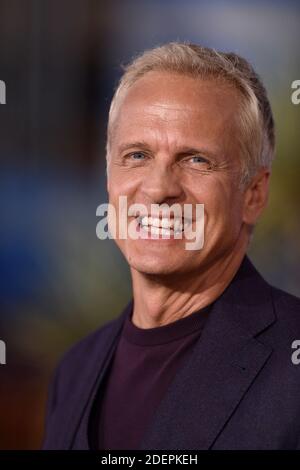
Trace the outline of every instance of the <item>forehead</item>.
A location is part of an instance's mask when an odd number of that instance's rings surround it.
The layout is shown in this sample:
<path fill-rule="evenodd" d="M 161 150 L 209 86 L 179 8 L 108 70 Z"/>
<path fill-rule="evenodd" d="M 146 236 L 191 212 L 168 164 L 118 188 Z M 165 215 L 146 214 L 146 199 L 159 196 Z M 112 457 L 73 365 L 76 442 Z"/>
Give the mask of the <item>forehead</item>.
<path fill-rule="evenodd" d="M 202 80 L 187 76 L 166 72 L 149 72 L 137 81 L 118 99 L 113 119 L 113 140 L 126 137 L 126 138 L 135 137 L 137 133 L 143 133 L 145 138 L 152 135 L 178 138 L 182 137 L 199 138 L 225 138 L 232 130 L 236 124 L 239 105 L 239 97 L 237 91 L 228 84 L 220 83 L 215 79 L 207 80 Z"/>

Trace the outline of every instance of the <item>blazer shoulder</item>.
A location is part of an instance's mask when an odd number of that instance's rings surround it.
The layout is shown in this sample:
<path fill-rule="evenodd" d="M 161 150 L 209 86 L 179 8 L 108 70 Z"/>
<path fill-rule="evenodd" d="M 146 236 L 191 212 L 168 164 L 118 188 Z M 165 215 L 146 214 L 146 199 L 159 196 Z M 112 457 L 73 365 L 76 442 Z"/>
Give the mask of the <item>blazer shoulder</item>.
<path fill-rule="evenodd" d="M 114 336 L 118 331 L 118 325 L 121 326 L 122 314 L 116 318 L 109 321 L 83 338 L 68 349 L 63 355 L 56 366 L 49 383 L 47 406 L 47 421 L 61 399 L 72 390 L 78 386 L 78 374 L 82 375 L 84 373 L 97 362 L 97 360 L 109 345 L 106 345 L 112 341 Z"/>
<path fill-rule="evenodd" d="M 273 303 L 276 313 L 278 319 L 283 321 L 291 323 L 300 333 L 300 298 L 287 292 L 273 286 L 271 286 L 271 290 Z"/>
<path fill-rule="evenodd" d="M 94 353 L 98 350 L 102 343 L 110 333 L 117 325 L 120 320 L 120 316 L 105 323 L 97 329 L 87 335 L 67 349 L 60 360 L 57 367 L 60 369 L 65 369 L 70 370 L 75 363 L 77 367 L 86 360 L 87 357 L 93 357 Z"/>
<path fill-rule="evenodd" d="M 122 324 L 122 314 L 116 318 L 107 322 L 96 330 L 89 334 L 69 348 L 63 355 L 55 369 L 49 384 L 46 411 L 45 431 L 43 449 L 49 448 L 49 438 L 51 431 L 50 421 L 60 403 L 70 399 L 70 393 L 80 390 L 81 383 L 86 381 L 89 377 L 90 371 L 98 364 L 99 360 L 109 348 L 118 332 L 119 328 Z"/>

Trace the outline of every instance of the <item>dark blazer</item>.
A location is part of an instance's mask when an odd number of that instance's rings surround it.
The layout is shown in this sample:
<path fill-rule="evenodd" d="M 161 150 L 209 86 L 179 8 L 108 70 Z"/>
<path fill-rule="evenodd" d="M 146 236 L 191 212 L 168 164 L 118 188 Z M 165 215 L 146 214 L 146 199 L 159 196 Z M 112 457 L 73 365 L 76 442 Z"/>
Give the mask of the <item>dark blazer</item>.
<path fill-rule="evenodd" d="M 150 450 L 243 449 L 300 449 L 300 365 L 293 364 L 291 357 L 294 351 L 291 346 L 293 341 L 300 338 L 300 299 L 286 293 L 269 285 L 256 270 L 246 255 L 240 267 L 229 286 L 215 302 L 203 332 L 189 360 L 180 368 L 158 408 L 139 448 Z M 71 449 L 81 419 L 95 389 L 100 384 L 109 360 L 115 349 L 125 317 L 132 306 L 131 301 L 122 314 L 108 323 L 73 347 L 64 357 L 57 369 L 49 396 L 44 449 Z"/>

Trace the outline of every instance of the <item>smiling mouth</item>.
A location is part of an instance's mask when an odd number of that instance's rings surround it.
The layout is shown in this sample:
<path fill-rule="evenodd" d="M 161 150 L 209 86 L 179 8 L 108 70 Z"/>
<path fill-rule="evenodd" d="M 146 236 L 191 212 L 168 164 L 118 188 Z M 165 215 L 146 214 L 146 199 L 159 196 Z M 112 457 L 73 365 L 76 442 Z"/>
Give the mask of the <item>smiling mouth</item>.
<path fill-rule="evenodd" d="M 191 221 L 185 220 L 185 221 L 181 218 L 172 218 L 162 217 L 160 218 L 156 217 L 142 216 L 138 216 L 136 219 L 140 230 L 145 233 L 156 236 L 173 237 L 174 235 L 178 236 L 183 235 L 184 231 L 187 227 L 191 225 Z"/>

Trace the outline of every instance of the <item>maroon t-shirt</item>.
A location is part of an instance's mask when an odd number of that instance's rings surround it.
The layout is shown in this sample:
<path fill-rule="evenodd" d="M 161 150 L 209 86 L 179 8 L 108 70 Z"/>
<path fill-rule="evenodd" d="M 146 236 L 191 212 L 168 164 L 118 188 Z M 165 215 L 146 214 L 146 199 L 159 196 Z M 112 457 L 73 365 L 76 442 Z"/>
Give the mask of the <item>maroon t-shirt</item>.
<path fill-rule="evenodd" d="M 131 320 L 132 312 L 126 318 L 118 344 L 104 381 L 98 393 L 91 417 L 90 439 L 91 447 L 100 450 L 124 450 L 137 449 L 140 442 L 150 423 L 156 409 L 179 368 L 192 352 L 194 346 L 199 338 L 211 306 L 209 306 L 164 326 L 147 329 L 140 328 L 134 325 Z"/>

